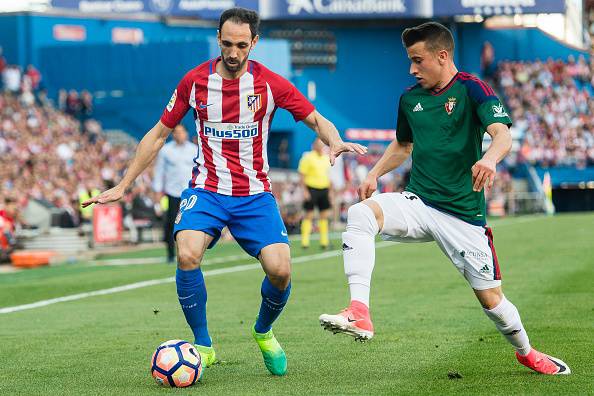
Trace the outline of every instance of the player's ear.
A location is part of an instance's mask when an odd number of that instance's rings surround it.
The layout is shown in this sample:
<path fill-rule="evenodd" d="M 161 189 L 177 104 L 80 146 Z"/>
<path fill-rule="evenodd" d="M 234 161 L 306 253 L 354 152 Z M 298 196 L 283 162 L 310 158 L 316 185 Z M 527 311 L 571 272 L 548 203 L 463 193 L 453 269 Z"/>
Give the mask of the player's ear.
<path fill-rule="evenodd" d="M 222 47 L 221 38 L 221 34 L 220 30 L 217 30 L 217 40 L 219 47 Z"/>
<path fill-rule="evenodd" d="M 256 46 L 256 42 L 257 43 L 259 39 L 259 35 L 256 35 L 252 40 L 252 46 L 251 44 L 252 49 Z"/>
<path fill-rule="evenodd" d="M 438 53 L 438 60 L 440 64 L 440 65 L 444 65 L 447 61 L 449 58 L 449 54 L 447 50 L 440 50 Z"/>

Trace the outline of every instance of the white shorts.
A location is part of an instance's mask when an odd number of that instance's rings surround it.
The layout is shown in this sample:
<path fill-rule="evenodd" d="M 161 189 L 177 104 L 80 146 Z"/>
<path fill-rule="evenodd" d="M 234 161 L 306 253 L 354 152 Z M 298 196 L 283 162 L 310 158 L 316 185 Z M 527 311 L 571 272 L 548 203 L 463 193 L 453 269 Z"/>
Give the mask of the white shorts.
<path fill-rule="evenodd" d="M 470 224 L 454 216 L 428 206 L 415 194 L 408 192 L 402 193 L 385 193 L 374 195 L 370 199 L 378 203 L 384 214 L 384 224 L 379 233 L 383 239 L 407 243 L 435 241 L 458 270 L 475 290 L 482 290 L 501 286 L 501 278 L 499 266 L 493 243 L 491 228 Z"/>

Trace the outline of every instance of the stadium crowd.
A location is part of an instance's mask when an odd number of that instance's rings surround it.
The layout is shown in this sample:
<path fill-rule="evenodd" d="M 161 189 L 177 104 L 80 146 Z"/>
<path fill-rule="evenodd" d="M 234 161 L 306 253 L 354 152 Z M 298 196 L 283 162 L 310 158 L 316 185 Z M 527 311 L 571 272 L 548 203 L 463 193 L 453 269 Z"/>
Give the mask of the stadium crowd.
<path fill-rule="evenodd" d="M 19 75 L 20 84 L 9 81 L 13 77 L 5 78 L 6 70 L 15 68 L 7 64 L 3 71 L 4 89 L 0 96 L 0 154 L 2 161 L 0 172 L 0 226 L 4 250 L 11 240 L 17 225 L 28 226 L 28 220 L 23 214 L 32 200 L 59 214 L 51 223 L 64 227 L 75 227 L 91 218 L 90 211 L 81 211 L 79 202 L 83 199 L 113 185 L 115 181 L 120 179 L 134 151 L 132 147 L 124 145 L 112 145 L 106 138 L 99 123 L 92 118 L 92 98 L 89 92 L 61 92 L 56 107 L 39 86 L 26 81 L 33 80 L 25 74 Z M 125 197 L 124 213 L 140 212 L 147 201 L 158 202 L 157 197 L 149 190 L 151 174 L 147 173 L 140 178 L 136 187 Z M 144 195 L 142 200 L 134 199 L 139 194 Z"/>
<path fill-rule="evenodd" d="M 517 161 L 545 167 L 560 166 L 575 166 L 579 168 L 594 165 L 594 101 L 592 101 L 594 77 L 594 60 L 588 62 L 581 56 L 576 60 L 570 56 L 567 62 L 549 59 L 545 62 L 501 62 L 498 69 L 497 80 L 502 90 L 514 122 L 515 134 L 520 137 L 521 144 L 518 154 Z"/>

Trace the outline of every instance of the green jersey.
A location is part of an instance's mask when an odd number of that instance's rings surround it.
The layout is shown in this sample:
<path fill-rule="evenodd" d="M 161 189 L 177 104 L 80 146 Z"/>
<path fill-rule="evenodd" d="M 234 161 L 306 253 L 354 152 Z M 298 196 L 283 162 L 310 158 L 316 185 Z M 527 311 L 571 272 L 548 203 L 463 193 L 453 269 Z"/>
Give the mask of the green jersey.
<path fill-rule="evenodd" d="M 483 136 L 488 125 L 495 123 L 501 123 L 511 126 L 511 120 L 501 102 L 487 84 L 470 74 L 458 72 L 445 88 L 437 91 L 425 89 L 418 85 L 411 88 L 400 97 L 397 125 L 397 141 L 402 142 L 413 142 L 411 178 L 406 190 L 415 193 L 429 205 L 450 213 L 467 222 L 484 225 L 486 212 L 484 192 L 473 192 L 472 167 L 481 157 Z"/>

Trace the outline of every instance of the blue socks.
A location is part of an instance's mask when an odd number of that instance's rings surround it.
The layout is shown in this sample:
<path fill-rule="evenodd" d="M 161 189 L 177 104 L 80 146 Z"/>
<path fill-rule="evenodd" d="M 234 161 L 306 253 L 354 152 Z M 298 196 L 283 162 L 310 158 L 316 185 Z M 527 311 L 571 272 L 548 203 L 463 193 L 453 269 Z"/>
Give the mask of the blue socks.
<path fill-rule="evenodd" d="M 206 311 L 207 293 L 202 272 L 200 268 L 193 270 L 185 271 L 178 268 L 176 272 L 176 281 L 178 298 L 187 322 L 194 334 L 196 344 L 210 347 L 212 343 L 207 327 Z"/>
<path fill-rule="evenodd" d="M 255 331 L 258 333 L 267 333 L 271 328 L 273 323 L 281 313 L 289 297 L 291 288 L 291 284 L 290 282 L 286 289 L 282 291 L 273 286 L 267 276 L 263 280 L 261 289 L 262 301 L 258 317 L 255 326 Z"/>

